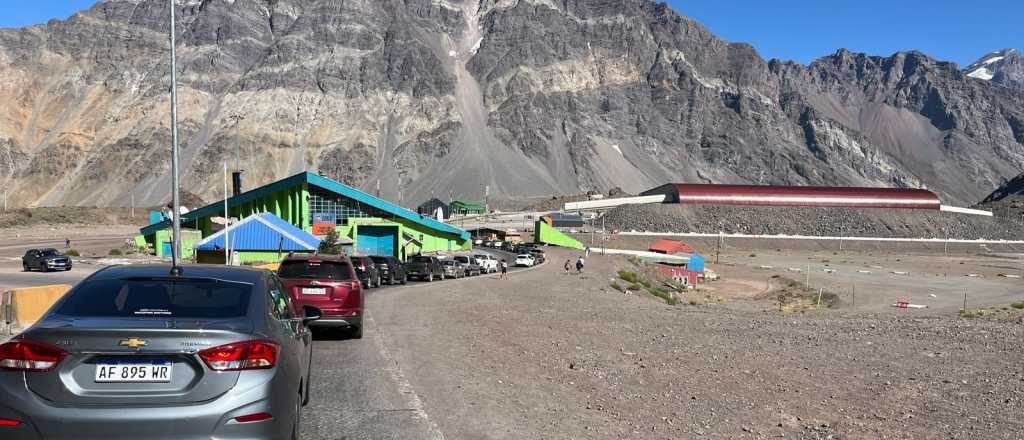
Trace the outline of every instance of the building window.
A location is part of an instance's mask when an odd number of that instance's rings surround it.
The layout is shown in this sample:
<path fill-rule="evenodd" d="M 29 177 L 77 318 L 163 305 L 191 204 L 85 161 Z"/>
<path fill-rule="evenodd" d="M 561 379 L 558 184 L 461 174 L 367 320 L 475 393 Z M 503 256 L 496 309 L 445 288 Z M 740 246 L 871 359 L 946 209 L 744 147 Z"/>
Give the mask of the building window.
<path fill-rule="evenodd" d="M 327 214 L 328 218 L 332 213 L 337 225 L 346 225 L 349 218 L 375 218 L 392 219 L 392 215 L 368 205 L 361 203 L 357 201 L 337 194 L 322 190 L 311 188 L 310 193 L 309 204 L 310 218 L 315 218 L 319 214 Z"/>

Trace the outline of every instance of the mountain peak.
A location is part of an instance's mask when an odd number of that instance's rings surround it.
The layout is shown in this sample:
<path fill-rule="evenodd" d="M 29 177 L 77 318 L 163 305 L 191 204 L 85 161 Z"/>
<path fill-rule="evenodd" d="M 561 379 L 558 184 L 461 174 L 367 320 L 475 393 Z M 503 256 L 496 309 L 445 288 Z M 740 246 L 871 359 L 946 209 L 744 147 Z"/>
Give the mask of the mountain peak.
<path fill-rule="evenodd" d="M 985 55 L 964 70 L 967 76 L 981 80 L 990 81 L 1010 87 L 1024 88 L 1024 58 L 1018 50 L 1013 48 L 1006 48 Z"/>

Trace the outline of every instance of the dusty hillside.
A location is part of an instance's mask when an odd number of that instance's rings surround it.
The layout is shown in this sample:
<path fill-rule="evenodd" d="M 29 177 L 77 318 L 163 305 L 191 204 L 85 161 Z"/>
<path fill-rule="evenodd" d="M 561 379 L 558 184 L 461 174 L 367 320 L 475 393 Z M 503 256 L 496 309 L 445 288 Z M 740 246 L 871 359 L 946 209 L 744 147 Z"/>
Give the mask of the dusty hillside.
<path fill-rule="evenodd" d="M 492 197 L 550 196 L 620 188 L 632 194 L 670 180 L 695 182 L 928 186 L 953 203 L 972 204 L 1024 168 L 1024 92 L 970 77 L 956 66 L 912 51 L 878 58 L 841 50 L 808 66 L 762 59 L 750 45 L 726 42 L 665 5 L 646 0 L 475 0 L 178 0 L 180 111 L 185 188 L 210 201 L 219 195 L 221 162 L 246 170 L 248 188 L 308 169 L 353 185 L 372 189 L 380 179 L 385 197 L 414 204 L 438 193 L 478 199 L 489 184 Z M 166 200 L 169 176 L 167 11 L 163 0 L 106 0 L 64 21 L 0 32 L 0 100 L 11 104 L 0 107 L 0 184 L 10 188 L 13 205 L 127 205 L 133 194 L 139 205 L 157 205 Z"/>

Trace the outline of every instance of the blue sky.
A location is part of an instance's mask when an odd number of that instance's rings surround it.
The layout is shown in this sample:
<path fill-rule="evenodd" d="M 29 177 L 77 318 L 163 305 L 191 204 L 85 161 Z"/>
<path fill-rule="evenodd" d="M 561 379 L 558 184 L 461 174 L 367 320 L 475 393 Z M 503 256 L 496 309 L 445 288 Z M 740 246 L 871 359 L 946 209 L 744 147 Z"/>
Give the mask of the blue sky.
<path fill-rule="evenodd" d="M 1024 50 L 1024 0 L 987 0 L 981 3 L 962 0 L 667 0 L 677 11 L 699 21 L 725 40 L 751 43 L 766 58 L 781 58 L 807 63 L 818 57 L 832 53 L 840 47 L 876 55 L 887 55 L 900 50 L 916 49 L 938 58 L 968 64 L 990 51 L 1011 47 Z M 0 27 L 15 27 L 44 22 L 52 18 L 66 18 L 76 11 L 90 6 L 96 0 L 0 0 L 4 8 L 0 16 Z"/>
<path fill-rule="evenodd" d="M 751 43 L 765 59 L 778 58 L 807 63 L 818 57 L 829 54 L 842 47 L 875 55 L 889 55 L 898 51 L 916 49 L 939 59 L 958 62 L 964 67 L 989 52 L 1008 47 L 1024 50 L 1024 0 L 988 0 L 981 2 L 965 0 L 668 0 L 675 10 L 700 22 L 720 37 L 730 41 Z"/>

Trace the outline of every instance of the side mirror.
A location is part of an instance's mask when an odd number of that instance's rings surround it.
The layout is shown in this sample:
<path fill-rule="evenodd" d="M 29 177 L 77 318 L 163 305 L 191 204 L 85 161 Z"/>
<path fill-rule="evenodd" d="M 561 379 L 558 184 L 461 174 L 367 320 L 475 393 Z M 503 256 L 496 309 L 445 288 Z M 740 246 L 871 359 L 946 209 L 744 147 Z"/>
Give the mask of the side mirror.
<path fill-rule="evenodd" d="M 309 325 L 308 324 L 321 318 L 323 314 L 321 310 L 318 308 L 306 305 L 308 306 L 303 306 L 304 317 L 302 318 L 303 324 Z"/>

